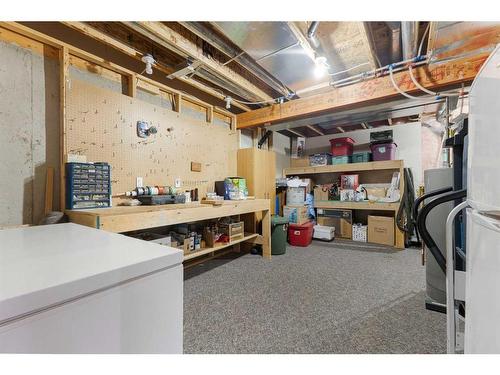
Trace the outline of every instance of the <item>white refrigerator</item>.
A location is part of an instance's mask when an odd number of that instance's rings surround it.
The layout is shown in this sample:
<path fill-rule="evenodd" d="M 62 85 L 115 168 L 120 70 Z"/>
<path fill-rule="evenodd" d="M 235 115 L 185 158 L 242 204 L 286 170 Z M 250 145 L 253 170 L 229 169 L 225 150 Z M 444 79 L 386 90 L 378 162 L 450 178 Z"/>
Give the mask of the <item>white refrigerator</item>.
<path fill-rule="evenodd" d="M 466 233 L 466 280 L 465 297 L 466 307 L 464 349 L 464 353 L 500 353 L 500 44 L 492 53 L 473 82 L 469 96 L 470 100 L 467 199 L 468 203 Z"/>

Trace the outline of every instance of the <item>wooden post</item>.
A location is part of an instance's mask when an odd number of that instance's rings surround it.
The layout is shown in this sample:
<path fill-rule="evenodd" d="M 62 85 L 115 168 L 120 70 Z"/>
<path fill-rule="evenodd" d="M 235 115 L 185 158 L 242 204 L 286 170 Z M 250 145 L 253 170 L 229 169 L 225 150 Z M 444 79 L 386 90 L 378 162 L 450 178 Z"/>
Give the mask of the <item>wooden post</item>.
<path fill-rule="evenodd" d="M 60 87 L 60 160 L 60 210 L 64 212 L 65 206 L 65 158 L 67 154 L 66 145 L 66 105 L 68 85 L 69 55 L 68 46 L 62 46 L 59 51 Z"/>
<path fill-rule="evenodd" d="M 266 210 L 262 211 L 262 232 L 263 240 L 262 249 L 263 257 L 267 259 L 271 259 L 271 213 L 270 208 Z"/>
<path fill-rule="evenodd" d="M 128 76 L 128 96 L 132 97 L 136 97 L 137 91 L 137 75 L 134 73 L 133 73 Z"/>
<path fill-rule="evenodd" d="M 53 211 L 53 194 L 54 172 L 54 168 L 52 167 L 47 167 L 46 174 L 46 180 L 45 201 L 45 208 L 44 212 L 46 216 L 49 212 Z"/>

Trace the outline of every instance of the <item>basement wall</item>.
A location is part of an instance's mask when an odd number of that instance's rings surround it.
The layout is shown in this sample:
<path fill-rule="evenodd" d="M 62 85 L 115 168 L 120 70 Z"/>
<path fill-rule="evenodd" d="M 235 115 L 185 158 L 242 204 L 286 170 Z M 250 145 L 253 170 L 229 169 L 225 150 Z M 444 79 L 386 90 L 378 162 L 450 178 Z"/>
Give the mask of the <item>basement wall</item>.
<path fill-rule="evenodd" d="M 47 165 L 55 168 L 54 185 L 54 209 L 59 210 L 59 65 L 58 60 L 18 46 L 18 45 L 0 40 L 0 167 L 0 225 L 13 225 L 37 223 L 44 215 L 46 172 Z"/>

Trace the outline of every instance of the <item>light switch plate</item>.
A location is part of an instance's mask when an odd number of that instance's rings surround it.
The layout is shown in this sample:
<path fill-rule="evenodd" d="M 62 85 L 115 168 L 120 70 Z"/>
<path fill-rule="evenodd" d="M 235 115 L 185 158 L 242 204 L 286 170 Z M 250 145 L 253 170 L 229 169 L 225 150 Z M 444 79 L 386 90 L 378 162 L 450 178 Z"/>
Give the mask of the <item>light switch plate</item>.
<path fill-rule="evenodd" d="M 143 178 L 141 177 L 136 177 L 136 187 L 143 187 Z"/>

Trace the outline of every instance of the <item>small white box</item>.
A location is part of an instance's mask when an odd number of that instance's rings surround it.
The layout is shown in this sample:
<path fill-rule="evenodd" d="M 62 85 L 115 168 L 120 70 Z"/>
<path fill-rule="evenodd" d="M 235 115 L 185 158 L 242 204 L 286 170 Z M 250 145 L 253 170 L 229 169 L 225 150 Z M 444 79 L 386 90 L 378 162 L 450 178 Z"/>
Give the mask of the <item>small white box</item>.
<path fill-rule="evenodd" d="M 352 237 L 353 241 L 366 242 L 367 242 L 367 231 L 368 225 L 354 224 L 352 227 Z"/>
<path fill-rule="evenodd" d="M 330 241 L 334 239 L 334 235 L 335 229 L 336 228 L 327 226 L 315 225 L 314 228 L 313 237 L 314 239 L 318 239 Z"/>
<path fill-rule="evenodd" d="M 341 190 L 340 191 L 340 201 L 354 201 L 355 191 L 356 190 L 348 189 L 343 189 Z"/>
<path fill-rule="evenodd" d="M 171 246 L 171 236 L 167 236 L 160 238 L 149 241 L 151 242 L 166 246 Z"/>

